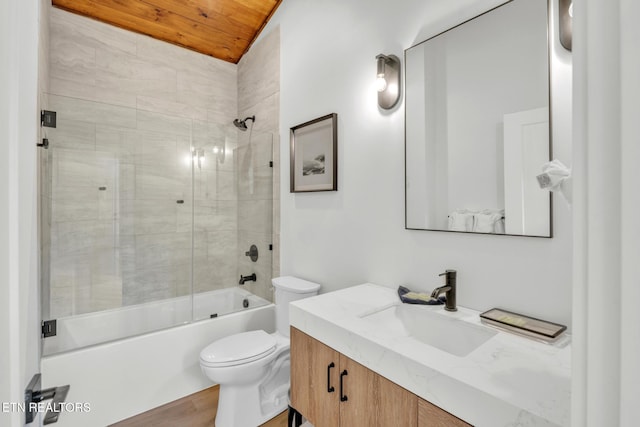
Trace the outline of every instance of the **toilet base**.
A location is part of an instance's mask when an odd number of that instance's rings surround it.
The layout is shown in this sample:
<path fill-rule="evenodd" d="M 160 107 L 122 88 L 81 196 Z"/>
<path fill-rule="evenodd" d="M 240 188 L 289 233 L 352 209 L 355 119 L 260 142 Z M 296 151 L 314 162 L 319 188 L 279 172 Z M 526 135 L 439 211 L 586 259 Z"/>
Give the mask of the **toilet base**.
<path fill-rule="evenodd" d="M 229 384 L 221 383 L 220 388 L 218 408 L 215 423 L 216 427 L 255 427 L 269 420 L 287 409 L 288 405 L 288 395 L 290 383 L 289 379 L 290 367 L 290 355 L 288 342 L 278 350 L 275 359 L 271 363 L 271 367 L 262 379 L 241 384 L 233 383 Z"/>
<path fill-rule="evenodd" d="M 217 411 L 215 421 L 215 427 L 255 427 L 264 423 L 287 409 L 288 405 L 287 400 L 288 384 L 284 387 L 282 392 L 277 393 L 277 396 L 271 402 L 260 402 L 260 388 L 253 385 L 242 386 L 228 386 L 220 385 L 220 391 Z"/>

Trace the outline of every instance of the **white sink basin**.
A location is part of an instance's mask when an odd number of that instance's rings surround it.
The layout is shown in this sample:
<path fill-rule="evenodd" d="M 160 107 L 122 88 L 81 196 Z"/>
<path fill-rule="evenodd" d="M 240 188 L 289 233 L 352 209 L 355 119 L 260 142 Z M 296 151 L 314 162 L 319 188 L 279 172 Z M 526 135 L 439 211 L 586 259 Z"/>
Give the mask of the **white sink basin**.
<path fill-rule="evenodd" d="M 379 331 L 384 331 L 399 336 L 409 336 L 425 344 L 432 346 L 456 356 L 464 357 L 493 337 L 498 332 L 487 327 L 466 322 L 456 318 L 450 313 L 436 313 L 432 311 L 439 308 L 405 304 L 398 304 L 361 317 L 365 321 L 369 322 Z M 445 310 L 440 306 L 439 310 Z"/>

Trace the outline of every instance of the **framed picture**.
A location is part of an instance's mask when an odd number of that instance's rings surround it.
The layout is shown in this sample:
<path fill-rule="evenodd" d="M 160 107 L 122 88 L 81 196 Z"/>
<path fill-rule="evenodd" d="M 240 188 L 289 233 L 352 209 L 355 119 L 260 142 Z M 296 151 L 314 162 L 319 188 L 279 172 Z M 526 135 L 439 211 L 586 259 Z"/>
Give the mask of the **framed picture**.
<path fill-rule="evenodd" d="M 337 114 L 333 113 L 290 128 L 290 192 L 337 191 Z"/>

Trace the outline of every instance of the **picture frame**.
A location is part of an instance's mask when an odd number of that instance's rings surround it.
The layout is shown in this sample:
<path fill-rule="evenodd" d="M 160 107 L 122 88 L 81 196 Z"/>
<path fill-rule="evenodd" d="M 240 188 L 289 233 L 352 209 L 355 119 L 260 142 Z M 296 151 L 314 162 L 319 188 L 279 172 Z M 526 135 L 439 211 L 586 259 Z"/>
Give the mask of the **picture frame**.
<path fill-rule="evenodd" d="M 329 191 L 337 191 L 337 113 L 332 113 L 290 128 L 290 193 Z"/>

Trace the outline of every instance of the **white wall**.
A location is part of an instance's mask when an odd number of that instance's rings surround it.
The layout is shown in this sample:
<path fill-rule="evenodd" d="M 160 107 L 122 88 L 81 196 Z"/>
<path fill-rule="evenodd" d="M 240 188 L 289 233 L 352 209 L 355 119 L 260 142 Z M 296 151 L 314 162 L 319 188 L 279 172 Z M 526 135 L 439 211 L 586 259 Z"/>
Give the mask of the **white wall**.
<path fill-rule="evenodd" d="M 461 27 L 454 31 L 443 35 L 443 39 L 436 42 L 459 47 L 446 50 L 446 77 L 448 118 L 448 157 L 438 161 L 449 161 L 449 213 L 459 208 L 476 209 L 505 209 L 504 195 L 503 118 L 506 114 L 547 106 L 548 96 L 547 38 L 546 29 L 539 24 L 546 21 L 546 1 L 511 3 Z M 473 40 L 480 37 L 484 40 L 481 57 L 478 50 L 465 49 L 468 40 Z"/>
<path fill-rule="evenodd" d="M 38 47 L 40 2 L 36 0 L 9 1 L 0 3 L 0 58 L 4 58 L 0 67 L 0 238 L 0 402 L 19 403 L 23 401 L 24 388 L 32 377 L 39 369 L 39 325 L 37 223 L 36 199 L 37 191 L 36 166 L 36 143 L 38 135 Z M 0 413 L 0 424 L 4 426 L 19 426 L 24 424 L 24 414 L 19 412 Z"/>
<path fill-rule="evenodd" d="M 411 144 L 411 150 L 405 154 L 406 170 L 411 171 L 407 176 L 406 186 L 407 198 L 411 203 L 407 205 L 406 222 L 407 228 L 447 229 L 449 211 L 449 174 L 448 149 L 447 78 L 446 43 L 441 43 L 423 44 L 405 53 L 405 93 L 411 92 L 412 96 L 405 98 L 405 108 L 409 108 L 412 112 L 405 121 L 406 130 L 405 135 L 406 141 L 425 141 L 425 143 Z M 426 74 L 433 78 L 423 78 Z"/>
<path fill-rule="evenodd" d="M 325 292 L 369 281 L 394 287 L 401 284 L 428 291 L 441 282 L 436 275 L 449 267 L 459 271 L 459 304 L 481 310 L 498 306 L 567 324 L 571 321 L 571 213 L 558 197 L 554 211 L 554 237 L 550 239 L 471 235 L 404 230 L 404 102 L 390 112 L 378 110 L 373 85 L 376 67 L 375 56 L 380 53 L 402 56 L 403 50 L 416 43 L 496 5 L 500 1 L 486 0 L 451 2 L 446 0 L 389 2 L 385 1 L 298 0 L 282 3 L 266 30 L 280 24 L 281 43 L 281 153 L 288 152 L 289 127 L 332 112 L 338 113 L 338 192 L 291 194 L 288 189 L 289 175 L 288 155 L 282 155 L 281 174 L 281 273 L 295 275 L 322 283 Z M 570 82 L 566 64 L 554 53 L 553 89 L 564 88 L 564 92 L 554 91 L 554 154 L 570 164 Z"/>
<path fill-rule="evenodd" d="M 572 421 L 574 425 L 589 427 L 603 426 L 634 427 L 638 425 L 638 407 L 640 403 L 640 312 L 637 307 L 640 300 L 640 225 L 637 218 L 640 207 L 640 193 L 637 186 L 640 181 L 640 121 L 640 83 L 640 52 L 637 46 L 640 34 L 637 18 L 640 14 L 640 3 L 633 0 L 615 0 L 607 2 L 588 0 L 576 3 L 574 15 L 575 104 L 574 195 L 575 204 L 574 297 L 574 338 L 572 346 Z"/>
<path fill-rule="evenodd" d="M 11 368 L 9 351 L 11 340 L 10 331 L 8 327 L 10 316 L 10 303 L 9 298 L 11 291 L 10 255 L 11 245 L 9 240 L 11 211 L 9 206 L 10 192 L 9 182 L 10 178 L 9 156 L 0 156 L 0 326 L 0 348 L 4 349 L 0 353 L 0 402 L 9 402 L 13 396 L 11 388 L 10 377 Z M 10 90 L 9 78 L 13 71 L 9 64 L 5 63 L 0 68 L 0 120 L 1 128 L 0 149 L 4 151 L 9 149 L 9 130 L 6 126 L 11 105 L 9 99 Z M 10 41 L 10 25 L 12 8 L 8 2 L 1 2 L 0 7 L 0 31 L 2 31 L 0 38 L 0 54 L 4 57 L 9 54 L 11 48 Z"/>

